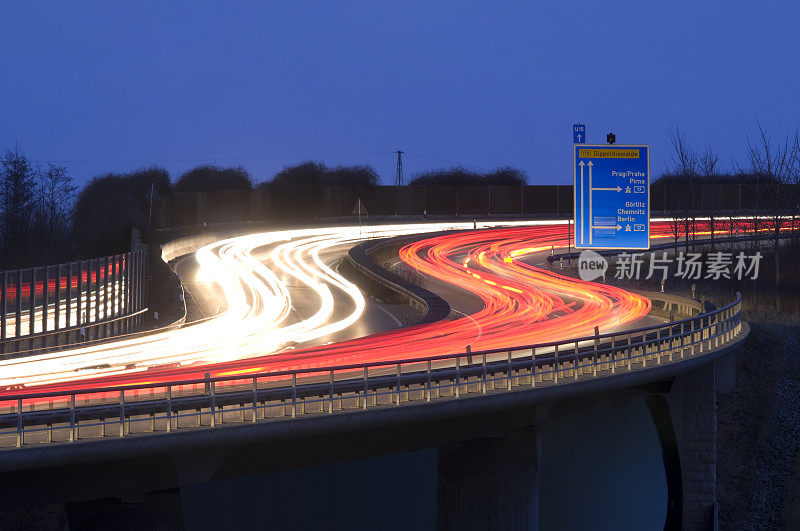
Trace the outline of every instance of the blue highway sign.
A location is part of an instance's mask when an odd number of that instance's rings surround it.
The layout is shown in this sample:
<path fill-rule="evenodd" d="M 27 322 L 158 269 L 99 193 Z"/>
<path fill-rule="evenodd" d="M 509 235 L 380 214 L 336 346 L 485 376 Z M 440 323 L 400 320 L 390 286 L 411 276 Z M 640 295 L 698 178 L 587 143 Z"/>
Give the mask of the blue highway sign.
<path fill-rule="evenodd" d="M 586 124 L 574 123 L 572 128 L 573 130 L 573 144 L 586 144 Z"/>
<path fill-rule="evenodd" d="M 575 219 L 574 244 L 576 248 L 607 249 L 649 249 L 650 221 L 649 210 L 649 147 L 644 145 L 593 145 L 577 144 L 573 146 L 574 152 L 574 191 Z"/>

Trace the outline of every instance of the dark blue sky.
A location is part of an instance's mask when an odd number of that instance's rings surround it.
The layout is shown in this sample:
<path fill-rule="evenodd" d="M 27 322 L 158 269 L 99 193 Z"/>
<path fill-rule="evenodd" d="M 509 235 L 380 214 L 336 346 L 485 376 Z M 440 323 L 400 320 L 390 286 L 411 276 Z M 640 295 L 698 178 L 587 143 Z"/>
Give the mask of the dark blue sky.
<path fill-rule="evenodd" d="M 602 142 L 607 131 L 615 131 L 619 143 L 651 143 L 653 171 L 661 171 L 668 157 L 668 127 L 679 125 L 694 143 L 714 145 L 727 168 L 732 157 L 743 160 L 745 135 L 754 131 L 756 115 L 776 136 L 800 127 L 799 1 L 760 2 L 599 2 L 593 1 L 507 2 L 497 5 L 486 2 L 217 2 L 125 2 L 14 2 L 4 5 L 0 26 L 0 149 L 20 143 L 32 159 L 62 161 L 80 183 L 101 172 L 126 170 L 154 163 L 167 167 L 174 175 L 204 161 L 246 166 L 256 181 L 265 179 L 286 165 L 310 158 L 330 164 L 371 163 L 387 183 L 393 179 L 396 149 L 404 148 L 406 176 L 453 162 L 480 169 L 512 164 L 526 171 L 532 184 L 571 182 L 571 122 L 587 122 L 589 141 Z"/>

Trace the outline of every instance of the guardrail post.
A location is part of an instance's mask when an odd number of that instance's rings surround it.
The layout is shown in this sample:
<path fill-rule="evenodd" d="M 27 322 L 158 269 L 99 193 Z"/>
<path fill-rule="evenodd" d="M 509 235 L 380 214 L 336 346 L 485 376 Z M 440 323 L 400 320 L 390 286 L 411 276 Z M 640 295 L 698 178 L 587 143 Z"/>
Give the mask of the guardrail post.
<path fill-rule="evenodd" d="M 103 326 L 104 336 L 108 338 L 108 329 L 109 325 L 108 321 L 110 316 L 109 303 L 109 290 L 110 286 L 109 281 L 110 257 L 106 256 L 104 261 L 103 270 L 104 279 L 103 284 L 103 319 L 107 322 Z"/>
<path fill-rule="evenodd" d="M 103 269 L 103 263 L 102 259 L 94 262 L 95 281 L 95 323 L 99 323 L 101 319 L 100 315 L 101 303 L 101 292 L 102 286 L 101 273 Z M 95 335 L 95 339 L 100 338 L 101 327 L 99 326 L 94 327 Z"/>
<path fill-rule="evenodd" d="M 704 352 L 706 336 L 707 326 L 704 322 L 705 318 L 701 316 L 700 320 L 699 341 L 699 351 L 701 354 Z"/>
<path fill-rule="evenodd" d="M 46 333 L 48 330 L 47 322 L 48 318 L 49 280 L 50 272 L 50 266 L 44 267 L 45 277 L 43 282 L 42 303 L 42 332 Z M 46 335 L 42 338 L 44 347 L 47 347 L 47 337 Z"/>
<path fill-rule="evenodd" d="M 20 398 L 17 402 L 17 427 L 16 446 L 21 447 L 24 443 L 23 424 L 22 399 Z M 5 315 L 2 316 L 5 318 Z"/>
<path fill-rule="evenodd" d="M 75 397 L 74 393 L 70 395 L 70 433 L 69 442 L 74 442 L 76 439 L 76 424 Z"/>
<path fill-rule="evenodd" d="M 120 436 L 121 438 L 125 436 L 125 393 L 124 389 L 120 391 Z"/>
<path fill-rule="evenodd" d="M 209 385 L 211 402 L 211 426 L 213 429 L 216 425 L 216 412 L 215 389 L 215 381 L 211 380 Z"/>
<path fill-rule="evenodd" d="M 92 320 L 92 312 L 93 274 L 93 260 L 89 260 L 85 262 L 86 266 L 86 272 L 87 280 L 86 278 L 85 307 L 85 316 L 84 322 L 89 324 Z"/>
<path fill-rule="evenodd" d="M 578 343 L 576 340 L 574 347 L 574 356 L 573 365 L 574 379 L 578 381 L 578 364 L 579 348 Z"/>
<path fill-rule="evenodd" d="M 554 350 L 554 383 L 556 384 L 558 383 L 559 365 L 558 354 L 559 356 L 559 346 L 560 345 L 556 344 Z"/>
<path fill-rule="evenodd" d="M 460 398 L 460 356 L 456 356 L 456 368 L 455 385 L 454 394 L 456 398 Z"/>
<path fill-rule="evenodd" d="M 107 313 L 107 318 L 113 318 L 117 317 L 116 304 L 117 298 L 117 294 L 116 290 L 117 286 L 116 281 L 116 255 L 109 256 L 107 262 L 109 267 L 107 271 L 108 280 L 107 283 L 109 287 L 109 302 L 110 302 Z M 109 324 L 113 336 L 116 331 L 116 321 Z"/>
<path fill-rule="evenodd" d="M 736 319 L 736 317 L 733 312 L 733 308 L 731 308 L 730 314 L 728 317 L 728 336 L 727 340 L 732 342 L 733 338 L 733 329 L 735 325 Z"/>
<path fill-rule="evenodd" d="M 167 388 L 167 427 L 166 431 L 171 433 L 172 423 L 172 390 L 171 392 L 172 387 L 168 383 Z"/>
<path fill-rule="evenodd" d="M 332 368 L 330 371 L 330 399 L 328 411 L 329 413 L 333 413 L 334 391 L 334 372 Z"/>
<path fill-rule="evenodd" d="M 400 406 L 400 397 L 401 389 L 400 391 L 401 379 L 401 365 L 399 362 L 396 369 L 397 373 L 397 384 L 396 382 L 397 390 L 396 405 Z"/>
<path fill-rule="evenodd" d="M 627 338 L 627 346 L 628 368 L 629 372 L 632 368 L 632 356 L 633 352 L 632 347 L 632 336 L 630 333 Z"/>
<path fill-rule="evenodd" d="M 254 424 L 257 420 L 258 405 L 257 386 L 257 377 L 253 377 L 253 417 L 252 421 Z M 266 417 L 266 410 L 265 412 L 265 419 Z"/>
<path fill-rule="evenodd" d="M 682 347 L 683 336 L 682 334 L 683 326 L 683 322 L 677 327 L 678 331 L 678 336 L 676 339 L 674 331 L 676 326 L 674 324 L 670 330 L 670 342 L 669 361 L 672 362 L 674 357 L 675 351 Z"/>
<path fill-rule="evenodd" d="M 55 291 L 55 317 L 54 330 L 58 331 L 61 327 L 60 319 L 62 311 L 61 298 L 62 291 L 61 288 L 61 280 L 62 264 L 58 264 L 56 267 L 56 276 L 54 285 Z M 58 345 L 58 334 L 55 334 L 56 345 Z"/>
<path fill-rule="evenodd" d="M 68 328 L 71 326 L 71 318 L 72 288 L 72 262 L 65 264 L 67 267 L 65 287 L 65 327 Z"/>
<path fill-rule="evenodd" d="M 130 308 L 131 308 L 130 301 L 130 253 L 126 253 L 122 255 L 121 274 L 122 276 L 121 281 L 122 295 L 121 299 L 122 303 L 122 311 L 125 316 L 131 313 Z M 123 328 L 126 333 L 129 329 L 129 319 L 125 319 Z"/>
<path fill-rule="evenodd" d="M 511 390 L 512 388 L 512 376 L 513 372 L 512 365 L 512 353 L 510 349 L 508 352 L 508 369 L 507 376 L 508 374 L 507 383 L 507 390 Z"/>
<path fill-rule="evenodd" d="M 615 357 L 616 347 L 615 336 L 612 336 L 611 341 L 611 352 L 610 356 L 611 362 L 611 371 L 613 375 L 615 372 Z"/>
<path fill-rule="evenodd" d="M 119 317 L 122 315 L 121 298 L 121 254 L 114 255 L 113 263 L 113 281 L 114 289 L 112 290 L 113 296 L 113 313 L 114 317 Z M 122 333 L 118 325 L 115 329 L 118 333 Z"/>
<path fill-rule="evenodd" d="M 77 283 L 76 287 L 77 291 L 76 306 L 76 326 L 81 326 L 83 321 L 82 317 L 84 313 L 83 290 L 84 289 L 83 276 L 84 269 L 83 265 L 83 261 L 79 261 L 77 269 Z"/>
<path fill-rule="evenodd" d="M 368 367 L 365 366 L 363 371 L 364 389 L 364 396 L 363 409 L 367 410 L 368 404 Z M 428 376 L 429 390 L 430 388 L 430 361 L 428 364 Z"/>
<path fill-rule="evenodd" d="M 656 354 L 657 358 L 657 365 L 661 364 L 662 347 L 662 343 L 661 334 L 662 328 L 658 328 L 656 331 L 656 338 L 657 350 Z M 669 334 L 671 337 L 671 328 Z"/>
<path fill-rule="evenodd" d="M 536 352 L 536 348 L 532 346 L 531 353 L 531 387 L 535 387 L 535 382 Z"/>
<path fill-rule="evenodd" d="M 36 268 L 34 267 L 30 269 L 31 273 L 31 277 L 29 293 L 29 305 L 30 303 L 29 312 L 29 335 L 33 335 L 35 332 L 35 317 L 36 295 Z M 33 348 L 33 340 L 31 337 L 31 348 Z"/>
<path fill-rule="evenodd" d="M 21 319 L 22 305 L 22 295 L 23 269 L 19 269 L 17 274 L 15 320 L 15 345 L 17 346 L 16 350 L 19 351 L 19 339 L 22 333 Z"/>
<path fill-rule="evenodd" d="M 484 351 L 482 354 L 482 394 L 486 394 L 488 385 L 487 378 L 486 354 Z"/>
<path fill-rule="evenodd" d="M 430 403 L 431 397 L 431 360 L 427 360 L 427 374 L 426 401 Z"/>
<path fill-rule="evenodd" d="M 297 406 L 297 374 L 292 372 L 292 418 L 296 418 Z"/>

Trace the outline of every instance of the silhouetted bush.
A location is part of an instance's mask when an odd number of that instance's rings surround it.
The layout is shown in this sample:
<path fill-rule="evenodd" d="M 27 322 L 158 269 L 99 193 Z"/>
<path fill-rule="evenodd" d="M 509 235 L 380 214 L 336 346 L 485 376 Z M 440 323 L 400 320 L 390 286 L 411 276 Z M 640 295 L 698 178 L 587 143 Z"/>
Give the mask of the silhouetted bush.
<path fill-rule="evenodd" d="M 452 186 L 475 185 L 524 185 L 527 181 L 526 174 L 521 170 L 509 167 L 499 168 L 490 172 L 478 172 L 459 167 L 437 170 L 418 174 L 409 184 L 414 185 L 443 185 Z"/>
<path fill-rule="evenodd" d="M 84 257 L 109 255 L 130 249 L 131 228 L 138 227 L 145 235 L 148 228 L 151 189 L 158 197 L 170 193 L 171 188 L 168 171 L 154 167 L 125 174 L 109 174 L 92 179 L 79 194 L 74 214 L 73 233 L 78 253 Z"/>
<path fill-rule="evenodd" d="M 224 190 L 248 190 L 252 189 L 252 184 L 248 173 L 243 167 L 227 168 L 222 168 L 212 165 L 202 165 L 188 171 L 180 176 L 173 187 L 175 192 L 215 191 Z"/>
<path fill-rule="evenodd" d="M 270 182 L 262 183 L 259 188 L 269 188 L 272 198 L 272 209 L 275 216 L 282 219 L 312 219 L 315 214 L 320 212 L 325 188 L 331 186 L 356 187 L 372 188 L 378 184 L 378 176 L 374 169 L 368 166 L 341 166 L 330 168 L 320 163 L 309 161 L 298 165 L 285 168 L 274 176 Z"/>
<path fill-rule="evenodd" d="M 318 162 L 309 161 L 298 165 L 285 168 L 275 175 L 271 181 L 261 184 L 260 187 L 265 187 L 318 188 L 329 186 L 376 186 L 378 182 L 378 176 L 374 169 L 369 166 L 341 166 L 330 168 Z"/>

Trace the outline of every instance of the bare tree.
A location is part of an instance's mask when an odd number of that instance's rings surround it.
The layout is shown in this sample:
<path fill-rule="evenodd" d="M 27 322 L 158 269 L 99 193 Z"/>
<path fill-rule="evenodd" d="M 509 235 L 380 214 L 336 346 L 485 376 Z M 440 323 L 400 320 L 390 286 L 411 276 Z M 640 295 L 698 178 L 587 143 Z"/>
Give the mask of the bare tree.
<path fill-rule="evenodd" d="M 37 172 L 38 182 L 35 215 L 36 236 L 48 256 L 42 257 L 51 260 L 56 258 L 61 259 L 68 253 L 68 242 L 71 232 L 71 220 L 76 188 L 64 167 L 48 164 L 46 170 Z"/>
<path fill-rule="evenodd" d="M 676 240 L 675 245 L 677 250 L 677 239 L 681 232 L 685 238 L 685 244 L 688 249 L 690 232 L 694 241 L 696 220 L 695 181 L 697 176 L 698 158 L 695 151 L 679 128 L 669 129 L 669 136 L 673 149 L 671 153 L 671 165 L 670 172 L 676 183 L 683 187 L 683 191 L 673 195 L 672 220 L 673 230 Z"/>
<path fill-rule="evenodd" d="M 711 244 L 712 250 L 714 246 L 715 233 L 718 228 L 718 224 L 716 220 L 717 209 L 722 205 L 718 193 L 707 193 L 710 187 L 717 184 L 719 158 L 717 153 L 711 147 L 707 145 L 704 151 L 698 158 L 698 170 L 704 181 L 701 187 L 701 207 L 708 218 L 707 227 L 710 233 Z"/>
<path fill-rule="evenodd" d="M 768 227 L 773 233 L 773 237 L 776 265 L 776 285 L 780 284 L 780 230 L 786 222 L 788 212 L 791 207 L 790 196 L 787 186 L 794 177 L 797 164 L 797 155 L 795 147 L 797 143 L 797 132 L 792 143 L 788 134 L 782 142 L 775 142 L 768 134 L 757 118 L 758 136 L 754 141 L 747 137 L 746 152 L 751 172 L 756 175 L 765 195 L 765 209 L 769 217 Z M 756 216 L 762 214 L 756 211 Z"/>
<path fill-rule="evenodd" d="M 698 158 L 696 152 L 686 138 L 685 134 L 681 133 L 678 127 L 669 130 L 669 135 L 673 150 L 671 154 L 672 168 L 675 173 L 682 176 L 690 176 L 696 174 L 698 166 Z"/>
<path fill-rule="evenodd" d="M 669 217 L 669 225 L 670 233 L 673 239 L 673 245 L 676 255 L 679 239 L 686 234 L 687 224 L 685 219 L 686 210 L 685 206 L 688 200 L 685 188 L 680 184 L 676 186 L 672 185 L 672 190 L 667 201 L 666 209 Z M 670 184 L 666 183 L 664 184 L 665 194 L 670 190 Z"/>
<path fill-rule="evenodd" d="M 0 251 L 4 267 L 19 267 L 27 258 L 26 254 L 27 244 L 32 232 L 32 224 L 35 195 L 36 173 L 30 161 L 19 146 L 15 146 L 12 150 L 7 150 L 0 160 L 0 165 L 3 169 L 0 173 Z"/>

